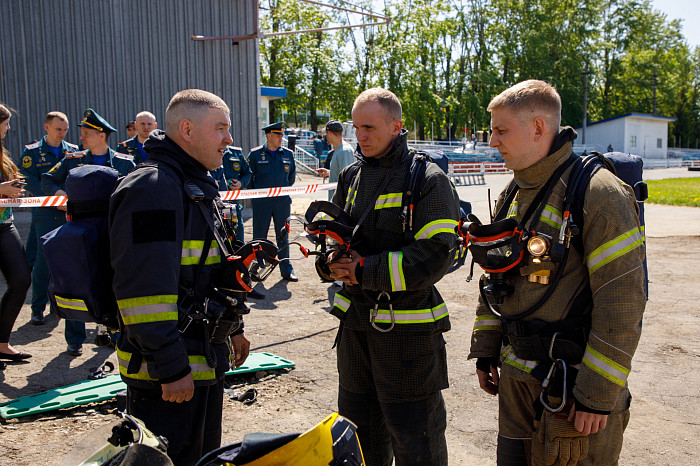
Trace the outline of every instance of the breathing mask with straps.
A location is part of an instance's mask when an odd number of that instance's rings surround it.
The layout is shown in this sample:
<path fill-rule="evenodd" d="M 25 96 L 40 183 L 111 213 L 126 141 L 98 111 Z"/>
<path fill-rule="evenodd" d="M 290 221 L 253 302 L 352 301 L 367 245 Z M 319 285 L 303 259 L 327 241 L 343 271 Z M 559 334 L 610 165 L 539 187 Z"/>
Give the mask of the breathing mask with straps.
<path fill-rule="evenodd" d="M 573 223 L 570 213 L 572 186 L 571 182 L 565 197 L 565 209 L 560 234 L 556 241 L 548 235 L 536 231 L 532 228 L 544 209 L 556 183 L 567 168 L 578 158 L 574 155 L 556 170 L 547 183 L 538 193 L 520 222 L 511 217 L 505 219 L 506 213 L 514 199 L 517 192 L 517 185 L 513 182 L 506 192 L 505 200 L 492 224 L 484 225 L 472 214 L 461 220 L 456 229 L 464 244 L 472 254 L 472 272 L 475 261 L 486 273 L 480 279 L 479 286 L 482 299 L 493 314 L 507 320 L 517 320 L 531 314 L 541 307 L 553 292 L 561 277 L 568 255 L 571 237 L 578 234 L 578 228 Z M 549 286 L 548 290 L 538 302 L 529 309 L 512 316 L 502 316 L 494 306 L 502 305 L 505 298 L 514 292 L 514 288 L 507 283 L 507 278 L 516 274 L 527 276 L 529 281 Z M 555 267 L 557 271 L 553 279 L 549 276 Z M 467 280 L 471 279 L 471 273 Z"/>
<path fill-rule="evenodd" d="M 327 282 L 333 281 L 328 266 L 328 262 L 331 255 L 335 260 L 349 253 L 355 226 L 349 214 L 333 203 L 326 201 L 314 201 L 308 208 L 303 219 L 294 216 L 289 218 L 286 226 L 288 233 L 290 221 L 296 221 L 302 223 L 307 237 L 315 246 L 314 250 L 307 249 L 293 239 L 289 242 L 298 246 L 305 257 L 316 256 L 315 267 L 320 278 Z"/>

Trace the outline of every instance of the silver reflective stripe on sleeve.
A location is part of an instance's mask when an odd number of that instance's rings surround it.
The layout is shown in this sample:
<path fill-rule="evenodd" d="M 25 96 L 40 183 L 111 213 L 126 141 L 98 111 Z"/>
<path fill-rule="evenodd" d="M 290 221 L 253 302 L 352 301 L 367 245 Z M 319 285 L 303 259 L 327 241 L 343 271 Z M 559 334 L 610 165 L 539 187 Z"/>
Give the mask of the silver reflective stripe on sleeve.
<path fill-rule="evenodd" d="M 630 370 L 606 357 L 594 349 L 588 344 L 583 359 L 583 363 L 592 370 L 608 380 L 620 386 L 624 387 L 630 372 Z"/>
<path fill-rule="evenodd" d="M 443 233 L 456 234 L 455 228 L 458 224 L 457 221 L 450 219 L 440 219 L 428 223 L 421 228 L 414 236 L 416 240 L 433 238 L 436 234 Z"/>
<path fill-rule="evenodd" d="M 633 250 L 643 244 L 644 238 L 638 228 L 636 227 L 605 243 L 593 251 L 589 256 L 587 262 L 587 266 L 590 274 L 607 264 Z"/>
<path fill-rule="evenodd" d="M 403 253 L 393 251 L 388 254 L 388 258 L 390 278 L 392 291 L 403 291 L 406 289 L 404 273 L 403 272 L 402 265 Z"/>
<path fill-rule="evenodd" d="M 509 345 L 501 348 L 501 354 L 504 359 L 504 362 L 527 373 L 531 373 L 531 371 L 540 363 L 537 361 L 525 360 L 517 357 L 514 352 L 511 346 Z"/>
<path fill-rule="evenodd" d="M 338 308 L 342 310 L 343 312 L 347 312 L 348 309 L 350 305 L 350 299 L 347 298 L 337 293 L 336 293 L 334 297 L 333 306 Z"/>
<path fill-rule="evenodd" d="M 489 315 L 476 316 L 475 323 L 473 329 L 474 331 L 495 330 L 501 330 L 501 325 L 500 320 L 494 316 Z"/>

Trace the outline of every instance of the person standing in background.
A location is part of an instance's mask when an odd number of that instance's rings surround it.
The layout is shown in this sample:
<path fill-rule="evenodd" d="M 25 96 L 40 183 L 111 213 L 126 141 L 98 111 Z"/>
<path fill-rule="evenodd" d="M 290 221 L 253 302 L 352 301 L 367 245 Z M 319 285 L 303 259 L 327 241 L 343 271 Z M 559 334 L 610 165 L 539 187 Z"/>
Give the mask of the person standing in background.
<path fill-rule="evenodd" d="M 18 232 L 13 222 L 12 207 L 0 207 L 0 269 L 6 281 L 7 289 L 0 302 L 0 359 L 15 361 L 23 360 L 32 357 L 27 353 L 19 352 L 9 344 L 10 335 L 27 293 L 31 279 L 25 251 Z M 10 127 L 11 110 L 6 106 L 0 103 L 0 196 L 7 198 L 19 198 L 25 193 L 24 184 L 21 180 L 19 170 L 13 162 L 8 151 L 4 148 L 2 141 Z M 0 369 L 4 369 L 6 364 L 0 360 Z"/>
<path fill-rule="evenodd" d="M 338 181 L 338 176 L 341 170 L 355 161 L 354 151 L 351 145 L 343 140 L 342 135 L 343 127 L 339 120 L 330 120 L 326 125 L 326 135 L 329 142 L 333 148 L 333 155 L 330 162 L 329 168 L 320 168 L 316 170 L 324 178 L 329 177 L 329 182 L 333 183 Z M 330 200 L 332 200 L 335 190 L 330 190 L 328 195 Z"/>
<path fill-rule="evenodd" d="M 134 159 L 134 163 L 137 165 L 143 162 L 147 159 L 147 154 L 143 148 L 143 144 L 153 130 L 157 128 L 156 116 L 147 111 L 143 111 L 137 114 L 135 122 L 136 128 L 136 134 L 129 139 L 121 142 L 117 145 L 117 152 L 131 155 Z"/>
<path fill-rule="evenodd" d="M 27 185 L 26 189 L 31 196 L 44 196 L 41 186 L 41 176 L 63 159 L 66 153 L 71 153 L 78 150 L 78 146 L 64 141 L 69 127 L 69 122 L 67 117 L 64 113 L 53 111 L 47 114 L 44 127 L 46 134 L 41 140 L 25 146 L 22 156 L 21 172 Z M 41 243 L 40 238 L 47 233 L 62 225 L 66 222 L 65 211 L 54 207 L 31 208 L 33 238 L 27 239 L 27 250 L 31 240 L 35 248 L 32 268 L 32 313 L 30 323 L 34 325 L 41 325 L 45 324 L 44 313 L 47 302 L 47 294 L 49 271 L 41 247 L 37 247 Z"/>
<path fill-rule="evenodd" d="M 251 189 L 293 186 L 296 175 L 296 167 L 292 151 L 282 146 L 283 122 L 278 122 L 263 128 L 266 136 L 266 143 L 251 150 L 248 161 L 252 174 Z M 253 199 L 253 239 L 266 239 L 271 218 L 274 224 L 276 243 L 279 250 L 278 254 L 280 271 L 284 280 L 297 282 L 298 278 L 294 273 L 293 267 L 289 261 L 288 236 L 284 228 L 291 211 L 291 199 L 288 195 L 278 197 Z"/>

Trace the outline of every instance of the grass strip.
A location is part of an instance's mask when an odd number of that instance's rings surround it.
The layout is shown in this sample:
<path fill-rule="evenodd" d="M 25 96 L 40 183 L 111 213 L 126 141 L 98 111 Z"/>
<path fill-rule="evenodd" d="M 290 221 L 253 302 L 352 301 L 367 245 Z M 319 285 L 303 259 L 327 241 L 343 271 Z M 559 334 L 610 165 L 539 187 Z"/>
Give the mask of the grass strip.
<path fill-rule="evenodd" d="M 649 194 L 648 203 L 681 206 L 700 207 L 700 178 L 673 178 L 675 179 L 647 180 Z"/>

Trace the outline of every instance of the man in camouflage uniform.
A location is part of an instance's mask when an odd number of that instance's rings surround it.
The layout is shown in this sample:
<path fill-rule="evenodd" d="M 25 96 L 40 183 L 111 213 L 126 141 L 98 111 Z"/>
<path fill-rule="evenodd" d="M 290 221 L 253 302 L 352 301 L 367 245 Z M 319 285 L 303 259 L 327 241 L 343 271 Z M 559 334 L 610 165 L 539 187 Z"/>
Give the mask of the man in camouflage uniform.
<path fill-rule="evenodd" d="M 641 334 L 641 323 L 646 301 L 642 263 L 645 255 L 644 240 L 637 215 L 637 205 L 632 189 L 604 168 L 593 174 L 585 191 L 583 210 L 582 247 L 570 247 L 562 277 L 549 298 L 531 314 L 514 322 L 524 328 L 555 323 L 577 315 L 589 315 L 583 309 L 590 309 L 590 323 L 566 331 L 581 331 L 579 360 L 568 362 L 568 401 L 557 415 L 548 411 L 538 402 L 545 377 L 552 366 L 552 360 L 535 361 L 526 359 L 507 323 L 494 315 L 482 299 L 477 309 L 469 358 L 477 358 L 477 373 L 480 385 L 487 393 L 499 396 L 499 429 L 497 453 L 499 465 L 550 464 L 616 464 L 621 449 L 623 433 L 629 419 L 630 395 L 627 384 L 632 358 Z M 517 84 L 494 98 L 490 104 L 492 134 L 489 144 L 497 149 L 514 175 L 517 191 L 508 206 L 503 191 L 495 207 L 529 228 L 548 235 L 556 242 L 563 222 L 563 201 L 573 164 L 571 141 L 577 136 L 571 128 L 560 129 L 561 101 L 555 89 L 543 81 L 530 80 Z M 549 286 L 530 280 L 523 268 L 506 276 L 505 283 L 515 289 L 498 305 L 490 304 L 505 316 L 513 316 L 530 309 L 543 297 Z M 553 189 L 539 217 L 532 219 L 523 218 L 538 194 L 552 178 Z M 563 380 L 563 368 L 559 364 L 552 374 L 550 388 Z M 556 335 L 535 332 L 531 336 L 555 339 L 551 347 L 557 352 Z M 543 398 L 553 408 L 562 401 L 560 397 Z M 552 175 L 563 165 L 561 175 Z M 505 339 L 502 328 L 509 328 Z"/>
<path fill-rule="evenodd" d="M 434 285 L 444 276 L 450 266 L 457 240 L 454 230 L 459 214 L 459 203 L 455 189 L 443 171 L 435 164 L 427 163 L 425 178 L 413 214 L 413 229 L 405 229 L 404 212 L 401 206 L 407 178 L 414 156 L 407 146 L 407 132 L 402 127 L 401 105 L 394 93 L 376 87 L 360 94 L 354 103 L 352 114 L 358 142 L 357 155 L 359 161 L 345 168 L 340 174 L 333 202 L 347 211 L 354 222 L 361 222 L 347 257 L 332 257 L 329 265 L 332 279 L 344 281 L 343 289 L 336 294 L 332 313 L 341 319 L 337 340 L 339 381 L 338 412 L 355 422 L 367 465 L 390 465 L 394 456 L 398 465 L 447 465 L 447 450 L 445 438 L 446 413 L 441 391 L 448 387 L 445 341 L 442 334 L 451 328 L 445 303 Z"/>

